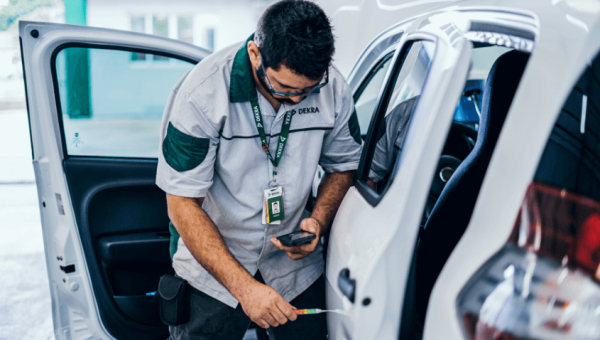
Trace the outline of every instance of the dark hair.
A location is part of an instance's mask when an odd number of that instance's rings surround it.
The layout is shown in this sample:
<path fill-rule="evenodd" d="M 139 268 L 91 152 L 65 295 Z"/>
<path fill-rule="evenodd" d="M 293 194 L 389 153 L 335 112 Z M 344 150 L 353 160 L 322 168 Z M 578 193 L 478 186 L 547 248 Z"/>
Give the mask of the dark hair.
<path fill-rule="evenodd" d="M 283 0 L 272 5 L 264 12 L 258 24 L 254 39 L 258 46 L 262 57 L 262 62 L 265 68 L 270 67 L 277 71 L 282 63 L 294 72 L 310 79 L 318 79 L 322 77 L 330 65 L 334 51 L 334 38 L 329 19 L 320 7 L 310 1 L 294 0 Z"/>

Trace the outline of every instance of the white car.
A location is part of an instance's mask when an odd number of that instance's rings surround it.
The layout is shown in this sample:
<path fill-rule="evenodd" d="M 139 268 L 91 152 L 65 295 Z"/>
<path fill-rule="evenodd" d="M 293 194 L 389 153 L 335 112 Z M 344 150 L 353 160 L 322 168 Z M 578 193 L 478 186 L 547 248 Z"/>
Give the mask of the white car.
<path fill-rule="evenodd" d="M 328 237 L 326 272 L 328 309 L 342 309 L 344 314 L 330 314 L 328 320 L 330 339 L 600 339 L 600 58 L 600 0 L 519 0 L 421 1 L 418 9 L 404 12 L 386 0 L 379 0 L 359 13 L 361 26 L 373 22 L 388 27 L 367 45 L 348 76 L 365 142 L 355 186 L 346 195 Z M 170 271 L 168 220 L 164 193 L 154 185 L 160 117 L 171 87 L 208 52 L 184 43 L 154 36 L 96 28 L 31 22 L 19 23 L 33 151 L 57 339 L 166 339 L 168 331 L 159 321 L 154 296 L 159 276 Z"/>

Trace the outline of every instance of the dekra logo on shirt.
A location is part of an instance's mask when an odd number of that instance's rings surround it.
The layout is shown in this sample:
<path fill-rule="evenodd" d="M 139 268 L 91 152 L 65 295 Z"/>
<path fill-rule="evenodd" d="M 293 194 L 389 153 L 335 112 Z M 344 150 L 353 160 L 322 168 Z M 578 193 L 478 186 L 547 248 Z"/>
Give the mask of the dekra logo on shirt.
<path fill-rule="evenodd" d="M 302 108 L 298 109 L 298 114 L 303 114 L 318 113 L 320 112 L 318 108 L 319 107 L 310 107 L 308 108 Z"/>

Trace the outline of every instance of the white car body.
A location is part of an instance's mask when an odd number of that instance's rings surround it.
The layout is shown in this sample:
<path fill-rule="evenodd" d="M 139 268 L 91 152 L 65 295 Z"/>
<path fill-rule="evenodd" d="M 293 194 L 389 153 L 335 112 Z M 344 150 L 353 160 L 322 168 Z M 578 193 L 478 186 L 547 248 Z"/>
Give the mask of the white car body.
<path fill-rule="evenodd" d="M 373 39 L 364 50 L 350 73 L 348 81 L 354 89 L 366 74 L 362 64 L 372 66 L 383 54 L 382 41 L 403 31 L 408 34 L 419 30 L 409 23 L 445 14 L 449 22 L 454 20 L 458 27 L 463 20 L 480 20 L 505 26 L 528 29 L 535 37 L 535 45 L 487 171 L 469 226 L 438 278 L 429 303 L 423 339 L 464 339 L 465 335 L 456 306 L 458 294 L 471 276 L 505 244 L 514 226 L 514 221 L 526 190 L 533 176 L 551 129 L 568 93 L 586 65 L 598 52 L 600 41 L 596 38 L 599 28 L 600 1 L 423 1 L 387 6 L 380 1 L 367 2 L 353 6 L 341 6 L 333 13 L 352 12 L 353 19 L 342 19 L 338 26 L 347 27 L 348 21 L 391 27 Z M 434 133 L 430 133 L 413 146 L 417 155 L 405 164 L 377 207 L 370 206 L 354 187 L 347 194 L 333 225 L 327 264 L 328 301 L 332 306 L 344 308 L 348 315 L 330 318 L 330 331 L 335 339 L 390 339 L 398 337 L 404 288 L 424 200 L 423 195 L 429 190 L 430 182 L 417 183 L 414 174 L 423 171 L 433 173 L 434 164 L 425 159 L 417 160 L 418 155 L 439 154 L 433 139 L 444 139 Z M 340 270 L 347 266 L 357 285 L 355 304 L 351 303 L 340 291 L 337 283 Z M 369 38 L 369 29 L 357 29 L 356 44 L 360 46 Z M 372 302 L 366 307 L 359 303 L 367 297 Z M 380 208 L 388 198 L 391 204 Z M 355 39 L 344 36 L 339 40 Z M 410 14 L 402 15 L 406 8 Z M 389 20 L 392 12 L 395 20 Z"/>
<path fill-rule="evenodd" d="M 402 310 L 415 242 L 432 178 L 465 81 L 473 75 L 469 70 L 473 47 L 469 31 L 474 21 L 525 32 L 534 37 L 527 47 L 531 54 L 488 168 L 467 229 L 446 263 L 432 291 L 424 328 L 424 339 L 466 339 L 457 307 L 458 294 L 478 269 L 506 244 L 525 193 L 532 179 L 550 133 L 564 102 L 581 73 L 600 50 L 600 0 L 469 0 L 461 1 L 439 0 L 389 3 L 382 0 L 338 4 L 334 1 L 320 4 L 332 15 L 338 37 L 337 58 L 343 70 L 350 70 L 350 59 L 354 63 L 347 79 L 352 90 L 357 91 L 373 67 L 392 52 L 392 65 L 405 42 L 426 39 L 436 42 L 437 47 L 417 115 L 429 112 L 429 116 L 413 123 L 418 128 L 409 134 L 410 147 L 405 153 L 396 179 L 375 203 L 353 186 L 347 194 L 334 221 L 329 241 L 326 269 L 328 307 L 344 309 L 345 315 L 331 315 L 328 320 L 330 339 L 398 339 L 402 331 Z M 115 246 L 107 237 L 120 237 L 121 233 L 95 235 L 88 218 L 94 197 L 112 190 L 153 186 L 152 169 L 155 159 L 72 154 L 63 126 L 65 113 L 61 112 L 55 59 L 61 48 L 74 46 L 160 54 L 196 63 L 208 55 L 205 50 L 174 40 L 129 32 L 68 25 L 20 22 L 20 31 L 35 174 L 37 183 L 53 309 L 56 339 L 108 339 L 132 337 L 144 338 L 165 328 L 137 321 L 118 303 L 115 290 L 103 272 L 108 266 L 102 258 L 102 245 Z M 339 274 L 347 267 L 356 287 L 354 303 L 338 288 Z M 80 190 L 82 172 L 94 169 L 108 178 Z M 113 165 L 128 167 L 146 175 L 139 177 L 130 173 L 115 173 Z M 443 32 L 449 24 L 453 27 L 451 36 Z"/>

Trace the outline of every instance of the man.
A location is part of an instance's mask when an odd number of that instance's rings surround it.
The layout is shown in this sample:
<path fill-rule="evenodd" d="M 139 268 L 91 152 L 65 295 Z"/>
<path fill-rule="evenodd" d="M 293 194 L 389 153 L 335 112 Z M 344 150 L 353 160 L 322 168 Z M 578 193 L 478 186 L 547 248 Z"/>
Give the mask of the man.
<path fill-rule="evenodd" d="M 171 339 L 242 339 L 251 321 L 264 328 L 276 339 L 326 339 L 326 320 L 323 315 L 305 316 L 296 319 L 293 308 L 324 308 L 324 264 L 320 236 L 326 233 L 341 201 L 352 182 L 359 160 L 362 142 L 350 91 L 340 72 L 331 65 L 334 41 L 329 20 L 318 6 L 308 1 L 288 1 L 277 2 L 265 11 L 254 35 L 242 44 L 226 48 L 208 57 L 191 70 L 175 87 L 165 109 L 161 132 L 157 185 L 166 192 L 172 233 L 181 236 L 172 250 L 174 271 L 194 288 L 190 297 L 190 315 L 189 322 L 170 328 Z M 275 238 L 300 229 L 318 236 L 312 243 L 286 248 Z M 304 210 L 318 163 L 328 174 L 321 183 L 312 214 Z M 269 200 L 277 200 L 281 214 L 266 213 Z"/>

